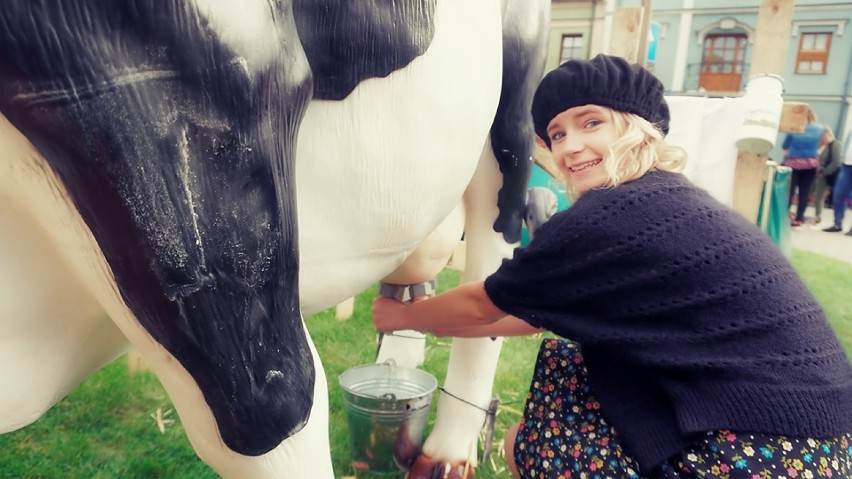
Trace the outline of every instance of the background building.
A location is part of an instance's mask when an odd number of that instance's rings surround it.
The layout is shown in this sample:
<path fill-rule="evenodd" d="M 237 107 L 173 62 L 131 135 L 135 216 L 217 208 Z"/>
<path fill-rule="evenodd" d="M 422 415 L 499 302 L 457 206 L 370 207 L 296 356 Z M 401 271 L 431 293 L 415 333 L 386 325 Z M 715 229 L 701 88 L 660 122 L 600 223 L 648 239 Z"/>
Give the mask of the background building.
<path fill-rule="evenodd" d="M 646 3 L 641 0 L 596 0 L 586 1 L 552 0 L 551 29 L 547 66 L 548 71 L 570 58 L 588 58 L 598 53 L 610 53 L 613 36 L 613 19 L 617 9 L 652 3 L 651 19 L 656 34 L 649 43 L 649 51 L 655 51 L 655 55 L 649 66 L 662 81 L 670 95 L 739 96 L 748 82 L 759 9 L 761 0 L 655 0 Z M 852 25 L 852 1 L 834 0 L 796 0 L 782 77 L 784 81 L 784 100 L 809 103 L 819 117 L 819 122 L 831 126 L 838 136 L 852 127 Z M 781 148 L 777 145 L 769 156 L 777 161 L 781 159 Z"/>

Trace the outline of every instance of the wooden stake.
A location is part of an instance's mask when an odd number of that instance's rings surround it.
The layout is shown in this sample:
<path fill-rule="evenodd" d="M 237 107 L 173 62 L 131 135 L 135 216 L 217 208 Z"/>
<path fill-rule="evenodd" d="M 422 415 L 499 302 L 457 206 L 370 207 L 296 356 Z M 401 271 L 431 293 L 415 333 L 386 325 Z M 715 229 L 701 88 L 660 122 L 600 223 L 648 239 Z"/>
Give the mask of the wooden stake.
<path fill-rule="evenodd" d="M 783 75 L 792 23 L 794 0 L 761 0 L 756 27 L 754 46 L 750 71 L 752 77 L 759 74 L 768 74 Z"/>
<path fill-rule="evenodd" d="M 756 225 L 763 187 L 763 183 L 766 175 L 766 168 L 767 154 L 761 154 L 740 152 L 737 159 L 736 173 L 734 179 L 733 202 L 733 208 Z"/>
<path fill-rule="evenodd" d="M 337 305 L 335 309 L 335 318 L 341 321 L 350 319 L 353 316 L 355 299 L 354 297 L 346 300 Z"/>
<path fill-rule="evenodd" d="M 772 74 L 779 75 L 783 74 L 792 22 L 793 0 L 762 0 L 758 15 L 755 41 L 750 72 L 751 78 L 764 74 Z M 756 223 L 766 172 L 767 155 L 739 152 L 734 179 L 733 208 L 751 221 Z"/>
<path fill-rule="evenodd" d="M 643 15 L 643 7 L 621 7 L 616 9 L 613 15 L 613 22 L 611 42 L 609 51 L 612 55 L 619 56 L 632 63 L 637 63 Z"/>

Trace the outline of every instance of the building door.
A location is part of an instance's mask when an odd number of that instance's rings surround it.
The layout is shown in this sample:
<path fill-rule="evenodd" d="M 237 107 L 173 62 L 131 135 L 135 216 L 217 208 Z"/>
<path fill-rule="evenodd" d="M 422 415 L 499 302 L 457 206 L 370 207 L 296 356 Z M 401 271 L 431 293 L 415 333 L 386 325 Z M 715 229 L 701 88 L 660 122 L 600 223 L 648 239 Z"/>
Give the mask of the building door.
<path fill-rule="evenodd" d="M 743 34 L 713 34 L 705 37 L 701 71 L 699 78 L 699 87 L 709 91 L 719 91 L 732 92 L 739 91 L 741 86 L 747 43 L 747 37 Z"/>

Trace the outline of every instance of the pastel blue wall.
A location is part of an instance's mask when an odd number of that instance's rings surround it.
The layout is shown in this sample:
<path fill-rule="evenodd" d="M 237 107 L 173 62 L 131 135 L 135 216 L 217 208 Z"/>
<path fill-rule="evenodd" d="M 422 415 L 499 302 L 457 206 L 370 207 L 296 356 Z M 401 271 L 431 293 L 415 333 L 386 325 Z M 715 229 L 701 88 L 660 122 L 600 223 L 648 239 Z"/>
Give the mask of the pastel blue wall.
<path fill-rule="evenodd" d="M 788 42 L 783 78 L 785 100 L 809 103 L 819 117 L 819 121 L 832 127 L 838 136 L 851 127 L 849 101 L 852 94 L 852 3 L 848 0 L 796 0 L 794 5 L 793 28 Z M 749 33 L 754 37 L 761 0 L 654 0 L 652 19 L 663 24 L 663 35 L 657 46 L 657 55 L 653 70 L 666 86 L 670 94 L 718 96 L 713 93 L 697 92 L 698 70 L 702 57 L 701 32 L 711 33 L 721 20 L 727 18 L 734 19 L 738 26 L 726 31 Z M 833 33 L 826 74 L 795 74 L 796 60 L 801 32 L 829 32 Z M 691 13 L 691 23 L 688 27 L 685 59 L 677 59 L 680 36 L 685 12 Z M 642 6 L 642 0 L 611 0 L 616 8 Z M 751 63 L 754 44 L 749 43 L 746 53 L 746 70 Z M 675 89 L 673 84 L 678 75 L 683 75 L 683 89 Z M 779 146 L 769 156 L 780 158 Z M 743 76 L 743 87 L 750 76 L 747 70 Z M 691 2 L 692 8 L 683 8 Z M 737 91 L 727 95 L 738 95 Z M 779 134 L 779 145 L 783 136 Z"/>

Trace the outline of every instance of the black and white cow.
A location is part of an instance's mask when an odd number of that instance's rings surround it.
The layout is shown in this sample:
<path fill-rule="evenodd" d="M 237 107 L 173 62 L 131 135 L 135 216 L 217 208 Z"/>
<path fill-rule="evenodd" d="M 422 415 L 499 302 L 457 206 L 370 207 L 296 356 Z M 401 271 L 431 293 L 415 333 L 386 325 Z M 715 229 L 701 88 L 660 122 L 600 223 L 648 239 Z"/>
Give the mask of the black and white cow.
<path fill-rule="evenodd" d="M 392 272 L 443 222 L 458 239 L 461 208 L 468 245 L 467 279 L 486 276 L 518 240 L 532 147 L 528 110 L 533 89 L 541 76 L 549 2 L 542 0 L 244 0 L 1 0 L 0 5 L 0 361 L 0 431 L 11 431 L 33 422 L 75 386 L 132 344 L 156 373 L 173 400 L 196 453 L 225 478 L 332 477 L 327 435 L 327 388 L 321 364 L 301 317 L 344 300 Z M 435 427 L 423 450 L 436 464 L 458 465 L 468 461 L 485 413 L 442 397 Z M 456 341 L 445 387 L 475 403 L 487 404 L 500 342 L 485 340 Z"/>

